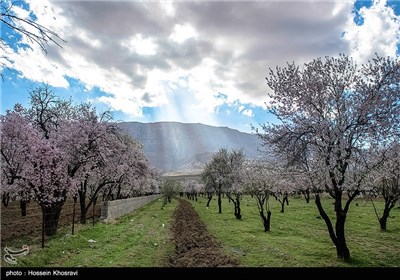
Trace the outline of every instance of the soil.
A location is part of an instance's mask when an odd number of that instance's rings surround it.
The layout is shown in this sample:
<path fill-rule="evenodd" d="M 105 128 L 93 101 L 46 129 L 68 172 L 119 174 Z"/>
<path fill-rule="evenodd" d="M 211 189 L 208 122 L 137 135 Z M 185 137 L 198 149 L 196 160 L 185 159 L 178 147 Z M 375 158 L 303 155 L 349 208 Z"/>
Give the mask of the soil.
<path fill-rule="evenodd" d="M 172 226 L 172 231 L 175 244 L 175 251 L 173 255 L 169 257 L 169 262 L 167 265 L 171 267 L 233 267 L 238 266 L 238 261 L 222 253 L 222 247 L 213 237 L 208 231 L 206 227 L 190 203 L 185 200 L 179 199 L 179 204 L 174 213 L 174 222 Z M 11 241 L 12 244 L 15 240 L 24 236 L 41 237 L 41 210 L 37 203 L 31 202 L 28 204 L 26 217 L 22 217 L 20 212 L 19 203 L 14 201 L 9 203 L 8 207 L 1 206 L 1 239 L 2 247 Z M 60 218 L 59 226 L 71 226 L 73 204 L 72 199 L 65 202 Z M 100 215 L 101 202 L 96 207 L 95 215 L 97 219 Z M 76 216 L 75 221 L 79 224 L 79 206 L 76 204 Z M 92 210 L 88 210 L 87 223 L 91 223 L 91 217 Z"/>
<path fill-rule="evenodd" d="M 175 244 L 175 254 L 169 258 L 169 267 L 233 267 L 238 266 L 238 261 L 222 253 L 222 247 L 213 237 L 208 231 L 205 225 L 195 211 L 190 202 L 178 198 L 179 204 L 174 213 L 174 222 L 172 226 L 172 230 Z"/>
<path fill-rule="evenodd" d="M 19 238 L 26 236 L 41 237 L 42 215 L 41 208 L 36 202 L 32 201 L 27 205 L 27 214 L 24 218 L 21 215 L 20 205 L 18 201 L 11 201 L 7 207 L 1 204 L 1 240 L 2 246 Z M 60 215 L 59 224 L 59 228 L 65 226 L 72 226 L 73 200 L 68 198 L 63 207 Z M 95 220 L 98 220 L 100 216 L 102 203 L 97 203 L 95 211 Z M 75 223 L 78 224 L 80 220 L 80 212 L 79 205 L 77 202 L 76 206 Z M 89 225 L 92 221 L 92 208 L 91 206 L 87 214 L 87 222 Z"/>

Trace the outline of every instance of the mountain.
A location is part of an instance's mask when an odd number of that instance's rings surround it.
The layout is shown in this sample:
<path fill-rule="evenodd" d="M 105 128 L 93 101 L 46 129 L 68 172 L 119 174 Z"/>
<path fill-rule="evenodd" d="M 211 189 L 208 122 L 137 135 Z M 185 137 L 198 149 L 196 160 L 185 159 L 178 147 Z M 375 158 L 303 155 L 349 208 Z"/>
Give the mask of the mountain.
<path fill-rule="evenodd" d="M 204 166 L 210 159 L 213 153 L 217 152 L 220 148 L 237 149 L 242 148 L 247 158 L 256 158 L 260 156 L 259 150 L 262 144 L 256 135 L 245 133 L 226 127 L 218 127 L 196 123 L 162 122 L 147 123 L 133 122 L 122 122 L 117 125 L 129 135 L 143 144 L 144 152 L 154 167 L 163 173 L 167 172 L 170 174 L 187 174 L 200 173 Z"/>

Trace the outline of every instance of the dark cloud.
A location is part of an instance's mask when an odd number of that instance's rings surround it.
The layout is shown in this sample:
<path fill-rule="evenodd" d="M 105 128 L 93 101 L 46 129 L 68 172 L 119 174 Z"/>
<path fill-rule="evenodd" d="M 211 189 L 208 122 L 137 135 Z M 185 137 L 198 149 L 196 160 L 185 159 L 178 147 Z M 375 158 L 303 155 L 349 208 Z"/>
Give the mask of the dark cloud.
<path fill-rule="evenodd" d="M 108 1 L 75 1 L 71 2 L 61 2 L 60 4 L 64 11 L 64 16 L 73 21 L 74 25 L 89 31 L 91 35 L 95 36 L 103 41 L 113 40 L 117 41 L 131 36 L 132 34 L 139 33 L 154 36 L 164 36 L 169 34 L 170 30 L 170 25 L 164 23 L 171 20 L 160 9 L 160 4 L 155 2 L 149 2 L 145 3 L 137 1 L 118 1 L 114 2 Z"/>
<path fill-rule="evenodd" d="M 264 77 L 268 74 L 268 68 L 273 68 L 277 65 L 282 65 L 288 62 L 295 61 L 299 63 L 321 56 L 333 56 L 339 53 L 348 51 L 348 45 L 341 38 L 349 12 L 350 5 L 344 10 L 335 14 L 336 3 L 332 1 L 327 2 L 317 1 L 259 1 L 255 2 L 187 2 L 176 5 L 177 11 L 183 22 L 187 21 L 193 24 L 201 38 L 223 38 L 228 42 L 223 63 L 220 55 L 213 54 L 214 59 L 221 62 L 215 73 L 223 79 L 233 66 L 237 68 L 234 80 L 238 89 L 246 96 L 252 99 L 261 99 L 265 94 L 267 89 Z M 242 51 L 239 56 L 233 58 L 233 52 L 238 49 Z M 232 55 L 229 59 L 227 56 Z"/>
<path fill-rule="evenodd" d="M 161 60 L 164 59 L 171 62 L 175 65 L 184 69 L 188 70 L 196 66 L 205 58 L 211 56 L 213 49 L 212 42 L 204 40 L 198 40 L 191 38 L 181 43 L 177 43 L 169 39 L 165 40 L 160 40 L 158 41 L 160 49 L 157 54 Z"/>
<path fill-rule="evenodd" d="M 183 21 L 192 22 L 203 37 L 224 37 L 229 38 L 236 44 L 246 44 L 251 45 L 245 55 L 256 60 L 265 59 L 278 56 L 283 58 L 287 56 L 292 57 L 306 55 L 313 51 L 312 43 L 316 41 L 321 45 L 317 48 L 322 50 L 325 42 L 327 47 L 325 54 L 332 54 L 332 40 L 342 49 L 340 38 L 348 13 L 343 12 L 332 15 L 336 4 L 334 1 L 325 2 L 317 1 L 263 1 L 258 2 L 185 2 L 177 5 L 177 13 L 181 16 Z"/>
<path fill-rule="evenodd" d="M 136 98 L 148 104 L 157 97 L 157 93 L 151 92 L 146 87 L 149 73 L 154 69 L 166 72 L 184 68 L 189 75 L 191 69 L 200 65 L 205 58 L 211 58 L 216 64 L 210 71 L 223 82 L 231 82 L 241 93 L 246 102 L 258 99 L 265 95 L 265 77 L 268 73 L 268 69 L 292 61 L 300 62 L 320 56 L 336 55 L 340 52 L 346 52 L 348 45 L 340 39 L 351 7 L 336 14 L 332 13 L 337 5 L 334 1 L 307 1 L 303 2 L 293 1 L 262 1 L 230 2 L 194 1 L 172 2 L 176 12 L 173 16 L 169 15 L 160 3 L 153 2 L 125 1 L 68 1 L 54 3 L 63 9 L 62 15 L 67 18 L 70 26 L 75 27 L 67 32 L 67 47 L 90 63 L 108 71 L 118 71 L 127 75 L 133 88 L 146 90 L 136 92 Z M 142 38 L 151 40 L 156 46 L 156 53 L 149 55 L 139 55 L 126 43 L 139 34 Z M 188 24 L 194 28 L 198 35 L 179 43 L 170 38 L 176 24 L 184 25 Z M 64 65 L 69 63 L 54 52 L 53 58 Z M 209 85 L 217 85 L 220 81 L 212 80 Z"/>
<path fill-rule="evenodd" d="M 151 103 L 152 101 L 151 95 L 147 92 L 142 96 L 141 100 L 145 102 L 146 103 Z"/>

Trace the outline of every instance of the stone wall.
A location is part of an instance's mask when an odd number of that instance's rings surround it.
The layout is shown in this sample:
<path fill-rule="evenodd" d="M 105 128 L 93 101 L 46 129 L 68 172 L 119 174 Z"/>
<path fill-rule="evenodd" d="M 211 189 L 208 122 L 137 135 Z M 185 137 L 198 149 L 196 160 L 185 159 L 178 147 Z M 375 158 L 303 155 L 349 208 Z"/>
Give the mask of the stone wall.
<path fill-rule="evenodd" d="M 139 208 L 152 201 L 156 199 L 161 198 L 161 193 L 156 195 L 144 196 L 118 200 L 110 201 L 104 201 L 101 210 L 101 215 L 100 220 L 107 222 L 112 221 L 121 216 L 131 212 L 134 210 Z"/>

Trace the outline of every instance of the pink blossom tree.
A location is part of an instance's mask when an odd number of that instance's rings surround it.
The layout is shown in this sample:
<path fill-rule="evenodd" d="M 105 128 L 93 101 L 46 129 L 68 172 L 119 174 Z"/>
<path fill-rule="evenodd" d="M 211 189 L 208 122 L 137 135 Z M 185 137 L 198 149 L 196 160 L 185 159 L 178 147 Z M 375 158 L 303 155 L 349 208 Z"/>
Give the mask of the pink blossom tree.
<path fill-rule="evenodd" d="M 123 134 L 112 124 L 103 115 L 97 116 L 95 112 L 88 107 L 88 114 L 77 121 L 74 126 L 71 133 L 79 135 L 73 137 L 73 142 L 63 141 L 69 143 L 73 158 L 70 170 L 78 170 L 74 176 L 81 178 L 78 190 L 81 213 L 81 223 L 86 223 L 86 216 L 87 212 L 90 207 L 94 208 L 98 197 L 101 193 L 103 189 L 107 187 L 109 199 L 119 199 L 131 196 L 138 196 L 148 192 L 147 185 L 147 179 L 149 179 L 150 171 L 148 160 L 144 156 L 142 145 L 128 136 Z"/>
<path fill-rule="evenodd" d="M 116 199 L 126 195 L 142 195 L 156 188 L 151 184 L 151 176 L 156 174 L 150 172 L 149 161 L 144 157 L 143 148 L 141 144 L 120 132 L 115 124 L 110 122 L 111 116 L 109 112 L 98 114 L 95 108 L 88 104 L 72 105 L 72 101 L 59 99 L 47 85 L 30 90 L 31 108 L 25 109 L 18 105 L 13 111 L 8 111 L 5 116 L 1 116 L 2 168 L 1 181 L 8 187 L 2 188 L 2 197 L 12 195 L 20 200 L 25 202 L 31 198 L 37 201 L 42 208 L 46 235 L 52 235 L 56 233 L 58 222 L 63 205 L 68 195 L 72 195 L 75 201 L 78 193 L 81 210 L 81 223 L 85 222 L 89 207 L 95 208 L 98 195 L 105 186 L 111 186 L 110 190 L 116 190 Z"/>
<path fill-rule="evenodd" d="M 1 180 L 2 186 L 1 191 L 3 204 L 7 205 L 10 199 L 19 199 L 22 217 L 26 215 L 26 207 L 27 203 L 32 197 L 32 193 L 28 190 L 16 182 L 23 179 L 25 172 L 29 167 L 27 160 L 27 156 L 30 150 L 31 138 L 38 133 L 28 122 L 21 113 L 23 109 L 18 103 L 11 112 L 10 109 L 4 116 L 0 116 L 1 145 L 0 149 L 1 153 Z"/>
<path fill-rule="evenodd" d="M 71 187 L 73 183 L 67 172 L 67 164 L 65 160 L 66 155 L 65 152 L 57 147 L 56 142 L 46 138 L 31 124 L 27 120 L 21 113 L 23 110 L 9 112 L 4 116 L 2 116 L 2 145 L 1 149 L 2 157 L 2 182 L 7 177 L 8 186 L 11 187 L 16 195 L 22 193 L 28 197 L 32 197 L 41 206 L 43 217 L 44 232 L 48 235 L 52 235 L 56 233 L 60 213 L 63 205 L 68 195 L 75 191 Z M 22 196 L 18 199 L 24 199 Z"/>
<path fill-rule="evenodd" d="M 269 95 L 271 102 L 270 111 L 280 120 L 279 124 L 263 125 L 261 131 L 256 131 L 263 142 L 273 146 L 277 153 L 286 154 L 295 166 L 307 158 L 316 163 L 308 171 L 318 175 L 318 191 L 315 195 L 315 202 L 319 212 L 325 223 L 339 259 L 348 260 L 350 255 L 346 240 L 345 223 L 351 203 L 364 187 L 363 181 L 371 169 L 368 165 L 362 165 L 362 152 L 377 135 L 384 138 L 398 128 L 400 112 L 400 65 L 397 59 L 377 57 L 360 68 L 345 54 L 336 58 L 328 57 L 315 59 L 301 68 L 294 63 L 289 64 L 283 68 L 277 67 L 275 71 L 271 69 L 267 82 L 272 91 Z M 321 202 L 319 191 L 324 190 L 334 199 L 335 225 L 327 214 Z M 351 172 L 354 167 L 357 172 Z"/>
<path fill-rule="evenodd" d="M 31 167 L 25 171 L 24 180 L 17 182 L 28 186 L 33 193 L 35 200 L 41 205 L 44 222 L 44 228 L 46 235 L 54 235 L 57 230 L 60 214 L 67 197 L 75 192 L 74 183 L 67 172 L 67 164 L 65 161 L 65 152 L 61 150 L 50 141 L 44 138 L 38 138 L 31 142 L 31 149 L 27 159 Z"/>

